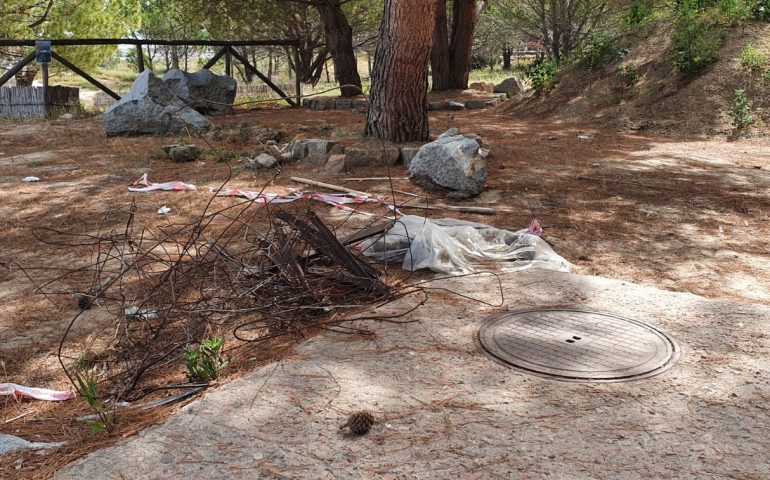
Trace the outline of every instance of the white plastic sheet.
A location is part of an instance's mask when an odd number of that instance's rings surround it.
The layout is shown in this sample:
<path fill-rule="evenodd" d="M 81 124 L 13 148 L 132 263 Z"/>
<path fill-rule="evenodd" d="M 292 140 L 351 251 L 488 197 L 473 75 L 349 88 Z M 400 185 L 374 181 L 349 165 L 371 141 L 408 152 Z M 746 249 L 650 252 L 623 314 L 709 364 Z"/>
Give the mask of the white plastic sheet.
<path fill-rule="evenodd" d="M 400 218 L 392 228 L 382 236 L 363 243 L 363 255 L 384 260 L 402 262 L 402 268 L 412 271 L 424 268 L 448 274 L 465 274 L 493 270 L 509 272 L 535 267 L 565 272 L 570 272 L 570 263 L 553 251 L 549 244 L 532 232 L 539 233 L 539 226 L 533 230 L 525 229 L 514 232 L 499 229 L 486 225 L 454 219 L 430 220 L 420 216 L 407 215 Z"/>

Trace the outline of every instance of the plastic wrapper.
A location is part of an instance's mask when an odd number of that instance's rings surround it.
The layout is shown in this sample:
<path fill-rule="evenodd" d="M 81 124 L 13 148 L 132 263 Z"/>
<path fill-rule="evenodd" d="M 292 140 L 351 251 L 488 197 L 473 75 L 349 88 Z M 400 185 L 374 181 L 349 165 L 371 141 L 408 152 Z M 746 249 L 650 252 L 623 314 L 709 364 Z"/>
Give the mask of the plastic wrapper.
<path fill-rule="evenodd" d="M 570 272 L 570 264 L 553 250 L 547 242 L 526 228 L 515 232 L 495 228 L 488 225 L 454 219 L 430 220 L 420 216 L 402 216 L 384 235 L 368 240 L 362 245 L 364 256 L 392 262 L 400 261 L 405 270 L 413 271 L 424 268 L 447 274 L 466 274 L 492 270 L 511 272 L 535 267 L 565 272 Z"/>

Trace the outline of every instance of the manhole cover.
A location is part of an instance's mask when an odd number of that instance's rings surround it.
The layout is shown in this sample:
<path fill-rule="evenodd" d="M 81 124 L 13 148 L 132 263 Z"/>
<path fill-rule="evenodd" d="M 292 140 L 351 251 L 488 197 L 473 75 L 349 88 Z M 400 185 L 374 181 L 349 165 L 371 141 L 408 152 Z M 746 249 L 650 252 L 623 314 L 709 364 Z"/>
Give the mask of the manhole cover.
<path fill-rule="evenodd" d="M 622 381 L 643 378 L 658 374 L 670 368 L 679 358 L 679 348 L 676 342 L 652 326 L 639 321 L 605 313 L 568 309 L 540 309 L 505 313 L 491 317 L 480 327 L 479 338 L 482 346 L 495 358 L 509 365 L 532 373 L 564 380 L 579 381 Z"/>

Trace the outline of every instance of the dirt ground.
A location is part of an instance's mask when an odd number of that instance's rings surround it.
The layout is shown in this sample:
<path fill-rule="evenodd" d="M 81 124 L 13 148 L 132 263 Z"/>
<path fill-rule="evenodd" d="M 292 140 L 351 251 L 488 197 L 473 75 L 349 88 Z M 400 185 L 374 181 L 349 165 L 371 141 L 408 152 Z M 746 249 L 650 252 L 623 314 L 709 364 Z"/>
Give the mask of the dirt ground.
<path fill-rule="evenodd" d="M 495 208 L 499 213 L 489 216 L 430 211 L 428 217 L 458 216 L 513 230 L 525 227 L 534 218 L 541 220 L 546 240 L 582 274 L 596 275 L 719 299 L 770 304 L 770 139 L 754 138 L 731 142 L 722 137 L 658 137 L 639 132 L 599 129 L 587 124 L 517 119 L 499 109 L 468 112 L 436 112 L 431 115 L 431 130 L 435 135 L 452 126 L 482 135 L 491 149 L 487 189 L 481 196 L 463 203 Z M 229 174 L 228 165 L 208 158 L 204 164 L 171 164 L 160 154 L 160 146 L 185 140 L 206 147 L 199 139 L 166 137 L 104 138 L 100 118 L 0 125 L 0 219 L 4 231 L 0 241 L 0 381 L 55 388 L 68 388 L 54 355 L 63 330 L 77 308 L 68 296 L 35 297 L 31 279 L 48 278 L 53 269 L 66 269 L 88 262 L 89 247 L 67 248 L 40 243 L 40 227 L 91 233 L 120 227 L 132 198 L 138 202 L 137 218 L 148 224 L 189 219 L 200 213 L 210 198 L 206 187 L 219 187 Z M 256 125 L 279 130 L 286 142 L 297 134 L 357 143 L 365 117 L 344 111 L 310 112 L 303 110 L 244 110 L 230 117 L 214 119 L 224 134 L 209 140 L 214 150 L 236 152 L 229 185 L 244 189 L 284 192 L 297 187 L 288 176 L 303 176 L 388 196 L 391 191 L 387 181 L 346 182 L 344 178 L 392 175 L 394 188 L 427 196 L 432 201 L 445 200 L 408 182 L 404 166 L 382 169 L 361 169 L 333 176 L 306 165 L 290 164 L 275 178 L 276 171 L 253 171 L 237 160 L 237 153 L 252 154 L 259 148 L 247 129 Z M 3 420 L 31 411 L 27 416 L 0 426 L 0 432 L 34 436 L 37 441 L 70 439 L 84 428 L 76 422 L 61 424 L 62 412 L 73 415 L 89 413 L 83 404 L 69 401 L 66 406 L 25 402 L 19 405 L 6 398 L 0 405 Z M 198 192 L 130 194 L 126 186 L 146 172 L 152 181 L 180 180 L 198 185 Z M 35 477 L 26 460 L 16 472 L 15 458 L 0 460 L 0 472 Z M 110 324 L 107 314 L 92 310 L 82 335 Z M 173 208 L 170 220 L 155 214 L 162 204 Z M 42 181 L 23 184 L 22 177 L 37 175 Z M 398 202 L 415 199 L 397 193 Z M 130 429 L 121 432 L 113 440 L 137 430 Z M 214 199 L 222 206 L 234 199 Z"/>

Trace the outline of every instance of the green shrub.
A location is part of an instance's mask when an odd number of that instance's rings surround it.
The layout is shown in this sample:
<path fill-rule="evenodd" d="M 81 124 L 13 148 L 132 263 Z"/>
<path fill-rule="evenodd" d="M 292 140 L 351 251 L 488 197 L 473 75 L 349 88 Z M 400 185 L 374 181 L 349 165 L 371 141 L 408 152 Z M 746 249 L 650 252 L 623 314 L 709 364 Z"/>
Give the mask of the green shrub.
<path fill-rule="evenodd" d="M 770 68 L 763 73 L 761 80 L 764 86 L 770 87 Z"/>
<path fill-rule="evenodd" d="M 672 62 L 674 66 L 687 75 L 694 75 L 700 72 L 719 58 L 719 50 L 722 40 L 720 30 L 699 9 L 697 1 L 685 0 L 680 5 L 678 9 L 673 38 L 674 49 Z"/>
<path fill-rule="evenodd" d="M 190 381 L 197 381 L 208 382 L 218 378 L 222 370 L 228 366 L 231 360 L 231 354 L 224 359 L 220 353 L 225 341 L 223 337 L 213 337 L 203 341 L 197 349 L 186 351 L 185 356 L 187 371 L 187 376 Z"/>
<path fill-rule="evenodd" d="M 578 62 L 582 65 L 590 69 L 596 69 L 612 63 L 624 57 L 629 51 L 619 47 L 616 40 L 613 36 L 602 33 L 597 33 L 590 36 L 586 41 L 582 43 L 576 55 Z"/>
<path fill-rule="evenodd" d="M 647 19 L 652 16 L 652 9 L 648 6 L 644 0 L 633 0 L 633 1 L 629 10 L 625 17 L 624 22 L 627 27 L 633 27 L 639 25 Z"/>
<path fill-rule="evenodd" d="M 716 9 L 720 17 L 720 21 L 730 26 L 736 26 L 748 19 L 751 15 L 751 12 L 745 0 L 717 0 Z"/>
<path fill-rule="evenodd" d="M 748 98 L 743 89 L 737 89 L 735 93 L 734 103 L 730 113 L 733 125 L 737 130 L 741 130 L 755 123 L 756 119 L 752 102 Z"/>
<path fill-rule="evenodd" d="M 618 70 L 617 74 L 620 81 L 619 89 L 621 92 L 625 92 L 631 89 L 638 82 L 639 76 L 636 70 L 632 67 L 626 65 L 622 65 Z"/>
<path fill-rule="evenodd" d="M 767 55 L 763 54 L 755 47 L 751 43 L 747 43 L 741 52 L 741 66 L 753 72 L 762 71 L 765 67 L 767 65 L 768 59 Z"/>
<path fill-rule="evenodd" d="M 770 0 L 756 0 L 751 10 L 751 13 L 753 18 L 761 21 L 770 22 Z"/>
<path fill-rule="evenodd" d="M 526 70 L 525 74 L 530 81 L 534 91 L 538 94 L 542 94 L 548 91 L 554 87 L 556 83 L 556 76 L 560 69 L 559 65 L 555 61 L 548 59 L 541 53 Z"/>

